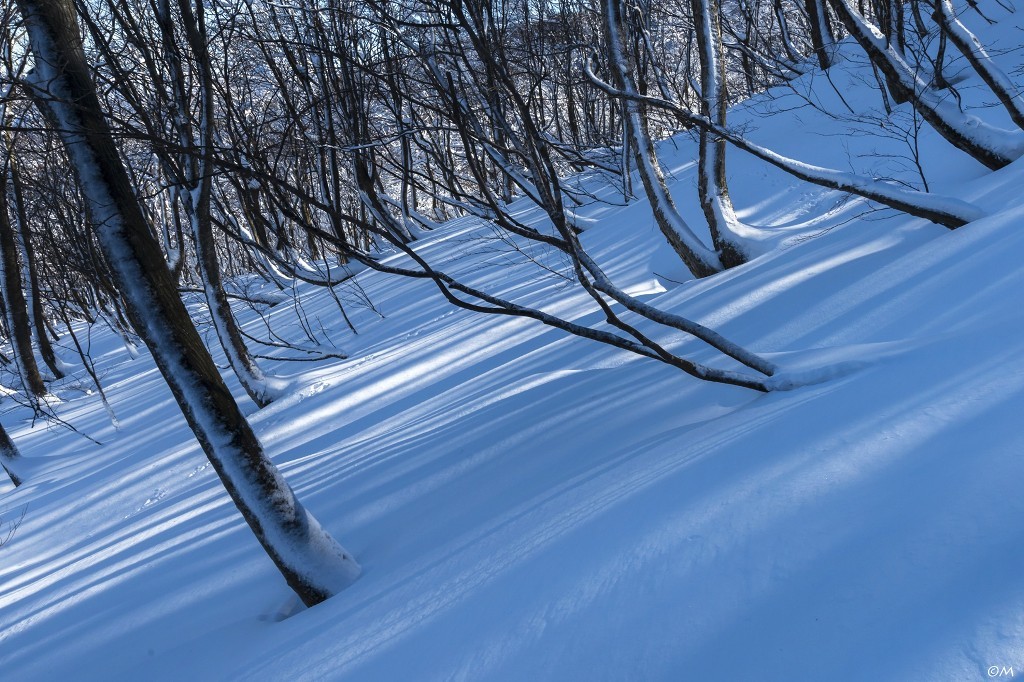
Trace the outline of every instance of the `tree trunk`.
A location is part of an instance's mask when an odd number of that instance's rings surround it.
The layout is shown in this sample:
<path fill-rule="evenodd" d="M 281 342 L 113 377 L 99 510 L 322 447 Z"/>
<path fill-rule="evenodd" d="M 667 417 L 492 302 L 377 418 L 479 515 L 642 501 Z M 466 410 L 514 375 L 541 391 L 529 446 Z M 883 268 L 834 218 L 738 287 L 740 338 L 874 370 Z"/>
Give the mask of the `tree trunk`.
<path fill-rule="evenodd" d="M 176 179 L 189 185 L 179 192 L 192 233 L 203 289 L 214 328 L 229 364 L 248 396 L 261 408 L 271 403 L 274 395 L 268 380 L 250 353 L 234 318 L 223 284 L 211 217 L 212 190 L 212 171 L 215 117 L 212 67 L 207 47 L 203 8 L 199 3 L 195 14 L 188 0 L 179 0 L 180 24 L 198 71 L 199 110 L 198 140 L 193 139 L 193 127 L 184 118 L 191 109 L 180 59 L 170 58 L 177 104 L 177 124 L 185 146 L 198 148 L 201 158 L 183 158 L 181 174 L 188 176 Z M 169 3 L 165 0 L 158 4 L 165 34 L 173 38 Z M 175 48 L 171 44 L 166 50 L 171 51 Z"/>
<path fill-rule="evenodd" d="M 17 461 L 21 458 L 20 454 L 12 440 L 1 424 L 0 426 L 0 466 L 8 476 L 15 487 L 20 486 L 23 481 L 17 472 Z"/>
<path fill-rule="evenodd" d="M 59 123 L 59 131 L 95 224 L 96 234 L 124 299 L 134 327 L 146 343 L 189 424 L 242 515 L 284 577 L 306 605 L 314 605 L 338 592 L 358 577 L 358 565 L 302 506 L 264 451 L 223 382 L 180 298 L 155 237 L 147 224 L 104 116 L 89 74 L 72 0 L 17 0 L 28 30 L 31 49 L 37 63 L 31 81 Z"/>
<path fill-rule="evenodd" d="M 654 145 L 645 127 L 638 100 L 639 94 L 631 76 L 623 51 L 626 29 L 619 0 L 605 0 L 605 17 L 608 34 L 609 61 L 619 87 L 627 96 L 622 101 L 624 123 L 626 131 L 623 147 L 632 146 L 636 163 L 656 222 L 671 246 L 695 277 L 704 277 L 720 271 L 723 266 L 717 254 L 702 244 L 683 219 L 675 205 L 664 178 Z"/>
<path fill-rule="evenodd" d="M 32 344 L 31 323 L 27 301 L 25 295 L 18 237 L 11 223 L 8 208 L 8 167 L 0 168 L 0 269 L 2 269 L 3 292 L 8 325 L 17 365 L 25 390 L 32 396 L 38 398 L 46 394 L 46 388 L 37 365 Z"/>
<path fill-rule="evenodd" d="M 871 61 L 884 75 L 892 95 L 898 101 L 909 101 L 932 127 L 951 144 L 992 170 L 1004 167 L 1024 154 L 1024 137 L 1017 131 L 1002 130 L 986 124 L 978 118 L 962 112 L 957 104 L 943 99 L 929 88 L 906 61 L 901 52 L 888 43 L 876 27 L 868 23 L 860 13 L 845 0 L 830 0 L 843 25 L 862 47 Z"/>
<path fill-rule="evenodd" d="M 997 97 L 1014 123 L 1020 128 L 1024 129 L 1024 103 L 1016 86 L 992 61 L 987 52 L 974 34 L 958 20 L 950 0 L 936 0 L 934 18 L 941 27 L 943 32 L 969 62 L 976 72 Z M 941 61 L 937 68 L 941 72 Z"/>
<path fill-rule="evenodd" d="M 17 217 L 19 240 L 25 263 L 25 280 L 29 312 L 32 319 L 35 338 L 41 357 L 55 379 L 62 379 L 65 375 L 59 365 L 49 337 L 48 329 L 44 315 L 43 304 L 29 226 L 27 209 L 18 161 L 12 154 L 11 159 L 11 183 L 13 190 L 15 213 Z M 13 144 L 9 147 L 13 152 Z"/>
<path fill-rule="evenodd" d="M 808 18 L 812 48 L 822 71 L 830 68 L 832 64 L 834 47 L 834 35 L 830 26 L 826 4 L 821 0 L 805 0 L 805 8 Z"/>
<path fill-rule="evenodd" d="M 698 187 L 700 202 L 723 267 L 732 268 L 749 260 L 738 234 L 738 223 L 728 190 L 725 168 L 725 140 L 706 128 L 701 128 L 698 167 Z M 691 5 L 695 24 L 700 66 L 701 104 L 704 116 L 723 128 L 726 124 L 727 98 L 725 87 L 725 70 L 718 0 L 692 0 Z"/>

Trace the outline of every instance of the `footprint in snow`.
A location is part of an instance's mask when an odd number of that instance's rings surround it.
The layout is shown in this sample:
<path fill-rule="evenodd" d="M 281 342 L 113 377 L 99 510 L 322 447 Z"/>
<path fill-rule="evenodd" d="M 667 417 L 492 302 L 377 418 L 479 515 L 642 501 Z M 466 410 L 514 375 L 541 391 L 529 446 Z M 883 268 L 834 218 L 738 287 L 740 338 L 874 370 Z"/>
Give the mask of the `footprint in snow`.
<path fill-rule="evenodd" d="M 132 512 L 124 517 L 126 519 L 130 518 L 138 514 L 161 501 L 161 500 L 167 496 L 167 490 L 162 488 L 156 488 L 145 501 Z"/>

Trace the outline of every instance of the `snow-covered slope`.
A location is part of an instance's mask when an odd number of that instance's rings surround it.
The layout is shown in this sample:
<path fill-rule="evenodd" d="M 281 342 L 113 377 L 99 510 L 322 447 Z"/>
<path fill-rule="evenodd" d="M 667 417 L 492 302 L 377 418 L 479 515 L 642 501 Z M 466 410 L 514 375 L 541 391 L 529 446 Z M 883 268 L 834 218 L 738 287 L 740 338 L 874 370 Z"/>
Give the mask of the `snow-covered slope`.
<path fill-rule="evenodd" d="M 698 382 L 671 368 L 521 320 L 479 316 L 450 308 L 428 284 L 364 272 L 358 282 L 383 317 L 358 304 L 359 291 L 340 287 L 360 334 L 348 333 L 331 296 L 301 287 L 301 310 L 288 303 L 262 312 L 277 332 L 309 345 L 297 321 L 350 356 L 315 364 L 263 361 L 267 368 L 292 380 L 289 396 L 250 416 L 259 435 L 305 503 L 358 559 L 366 572 L 354 586 L 314 609 L 302 610 L 238 516 L 185 426 L 147 353 L 133 359 L 117 338 L 96 327 L 91 346 L 120 427 L 116 429 L 83 375 L 61 384 L 56 414 L 103 446 L 55 426 L 35 423 L 9 399 L 3 421 L 26 457 L 24 487 L 0 489 L 0 517 L 23 522 L 0 552 L 0 678 L 14 680 L 142 679 L 407 680 L 987 680 L 990 665 L 1024 671 L 1024 437 L 1018 423 L 1024 401 L 1024 164 L 988 173 L 925 131 L 920 139 L 933 189 L 978 203 L 992 216 L 953 232 L 803 185 L 730 151 L 732 190 L 744 221 L 773 229 L 776 249 L 745 266 L 702 281 L 684 281 L 642 203 L 582 207 L 593 222 L 584 239 L 622 286 L 651 303 L 695 318 L 794 370 L 844 366 L 846 371 L 827 382 L 775 395 Z M 419 250 L 499 292 L 592 322 L 599 319 L 576 289 L 554 275 L 542 278 L 518 252 L 504 251 L 485 225 L 462 219 L 427 237 Z M 840 164 L 845 143 L 859 149 L 854 165 L 909 180 L 905 140 L 849 135 L 851 125 L 766 96 L 734 113 L 736 122 L 758 122 L 757 140 L 810 162 Z M 663 147 L 684 213 L 697 224 L 692 141 L 683 136 Z M 833 74 L 846 101 L 868 112 L 878 105 L 852 52 Z M 682 337 L 664 340 L 709 363 L 725 364 L 714 352 Z M 1020 17 L 1005 14 L 993 38 L 1011 40 Z M 828 96 L 821 75 L 798 83 L 819 98 Z M 239 309 L 252 333 L 266 333 L 256 314 Z"/>

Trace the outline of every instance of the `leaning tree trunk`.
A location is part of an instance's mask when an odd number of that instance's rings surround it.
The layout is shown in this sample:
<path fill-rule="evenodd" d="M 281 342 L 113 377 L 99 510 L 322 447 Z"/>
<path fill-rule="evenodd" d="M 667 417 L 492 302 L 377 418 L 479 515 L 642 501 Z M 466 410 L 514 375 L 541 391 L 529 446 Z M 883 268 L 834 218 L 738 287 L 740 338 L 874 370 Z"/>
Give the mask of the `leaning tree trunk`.
<path fill-rule="evenodd" d="M 23 481 L 17 472 L 17 462 L 21 457 L 19 452 L 4 428 L 0 424 L 0 466 L 8 476 L 15 487 L 21 485 Z"/>
<path fill-rule="evenodd" d="M 932 128 L 953 145 L 990 169 L 998 170 L 1024 155 L 1024 136 L 1018 131 L 1002 130 L 989 125 L 979 119 L 960 110 L 959 106 L 932 91 L 898 49 L 884 38 L 878 28 L 869 23 L 852 4 L 850 0 L 830 0 L 832 6 L 849 33 L 860 45 L 871 61 L 884 75 L 894 99 L 910 102 Z"/>
<path fill-rule="evenodd" d="M 301 505 L 294 493 L 271 462 L 229 392 L 182 303 L 153 232 L 147 224 L 103 113 L 89 72 L 77 24 L 73 0 L 18 0 L 36 63 L 32 83 L 57 120 L 61 137 L 94 220 L 97 238 L 124 299 L 133 326 L 147 344 L 177 403 L 218 475 L 246 521 L 285 578 L 306 605 L 316 604 L 338 592 L 358 577 L 359 566 Z"/>
<path fill-rule="evenodd" d="M 979 40 L 957 17 L 951 0 L 935 0 L 935 7 L 934 17 L 944 33 L 967 60 L 1000 101 L 1015 125 L 1024 130 L 1024 102 L 1018 89 L 1005 73 L 996 66 Z M 941 61 L 937 67 L 941 70 Z"/>

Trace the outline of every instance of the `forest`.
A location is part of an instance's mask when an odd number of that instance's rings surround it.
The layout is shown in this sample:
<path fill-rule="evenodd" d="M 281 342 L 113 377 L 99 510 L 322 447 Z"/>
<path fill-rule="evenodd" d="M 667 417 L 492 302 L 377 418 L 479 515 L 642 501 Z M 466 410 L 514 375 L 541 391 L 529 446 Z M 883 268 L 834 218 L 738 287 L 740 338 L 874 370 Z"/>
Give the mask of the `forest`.
<path fill-rule="evenodd" d="M 1024 233 L 1024 9 L 1006 0 L 0 0 L 0 669 L 6 679 L 611 680 L 986 679 L 1024 672 L 1024 505 L 1018 492 L 1024 439 L 1015 427 L 1024 389 Z"/>

